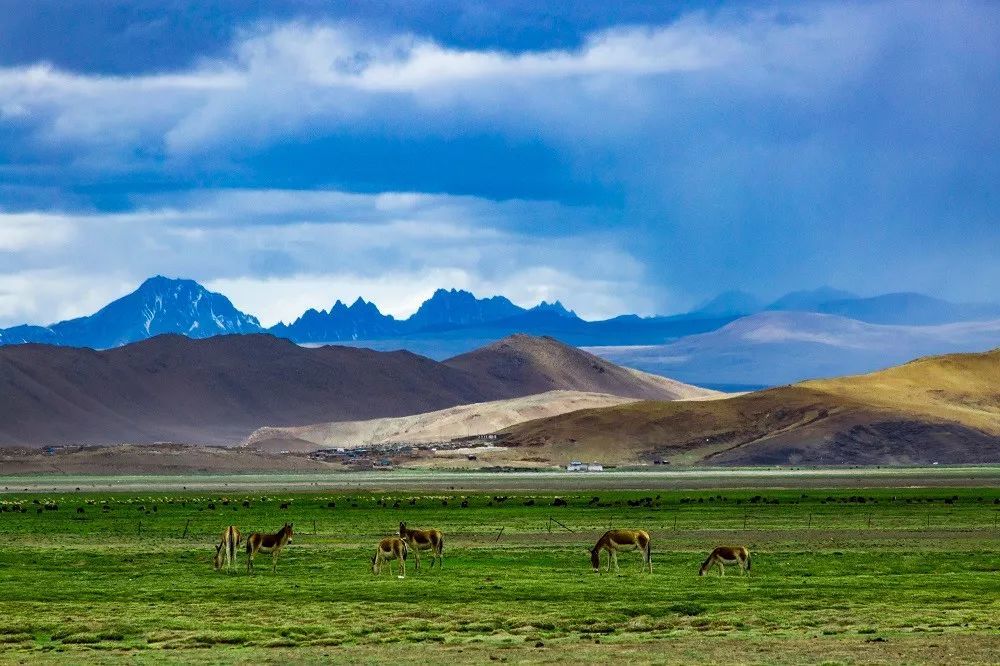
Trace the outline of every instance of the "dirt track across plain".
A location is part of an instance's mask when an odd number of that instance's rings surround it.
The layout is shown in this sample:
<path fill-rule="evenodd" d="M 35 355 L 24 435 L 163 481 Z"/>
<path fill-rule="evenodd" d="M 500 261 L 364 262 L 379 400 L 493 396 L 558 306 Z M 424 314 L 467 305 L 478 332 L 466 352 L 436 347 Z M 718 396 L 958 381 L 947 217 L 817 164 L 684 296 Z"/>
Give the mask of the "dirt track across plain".
<path fill-rule="evenodd" d="M 92 492 L 152 490 L 299 490 L 348 490 L 387 491 L 405 490 L 494 491 L 631 490 L 657 490 L 713 488 L 787 488 L 964 487 L 1000 487 L 1000 465 L 950 467 L 861 468 L 853 469 L 821 468 L 785 469 L 780 468 L 704 469 L 657 471 L 610 471 L 595 473 L 546 472 L 436 472 L 404 470 L 380 472 L 340 472 L 336 473 L 274 474 L 137 475 L 133 476 L 46 475 L 0 476 L 0 488 L 4 492 Z"/>

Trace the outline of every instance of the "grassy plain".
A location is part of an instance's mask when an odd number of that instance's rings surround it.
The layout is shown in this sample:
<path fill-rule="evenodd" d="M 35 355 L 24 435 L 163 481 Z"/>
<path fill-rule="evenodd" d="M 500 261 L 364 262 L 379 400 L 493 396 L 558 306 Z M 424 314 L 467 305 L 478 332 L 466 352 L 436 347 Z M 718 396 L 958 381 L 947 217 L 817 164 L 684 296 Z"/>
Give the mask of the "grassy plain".
<path fill-rule="evenodd" d="M 535 492 L 382 492 L 339 490 L 223 493 L 207 491 L 6 493 L 0 499 L 0 661 L 136 662 L 341 661 L 362 662 L 606 661 L 712 663 L 727 660 L 768 663 L 996 662 L 1000 651 L 1000 490 L 994 487 L 838 489 L 806 488 L 779 490 L 749 489 Z M 406 579 L 372 576 L 366 564 L 379 537 L 392 533 L 400 520 L 445 530 L 445 570 L 414 572 L 411 560 Z M 293 520 L 296 536 L 272 574 L 265 555 L 251 578 L 241 552 L 238 573 L 230 575 L 211 570 L 212 545 L 225 525 L 274 530 Z M 621 576 L 593 574 L 585 551 L 608 526 L 645 528 L 653 534 L 653 575 L 639 574 L 639 556 L 623 553 Z M 697 568 L 711 545 L 746 542 L 754 553 L 752 576 L 697 577 Z"/>

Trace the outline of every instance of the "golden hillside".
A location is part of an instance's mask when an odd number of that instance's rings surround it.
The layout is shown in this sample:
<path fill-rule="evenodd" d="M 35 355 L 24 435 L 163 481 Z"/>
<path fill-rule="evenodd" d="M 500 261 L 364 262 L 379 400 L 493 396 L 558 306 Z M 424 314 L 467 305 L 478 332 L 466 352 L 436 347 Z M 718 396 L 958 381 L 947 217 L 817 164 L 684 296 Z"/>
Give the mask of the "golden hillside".
<path fill-rule="evenodd" d="M 953 421 L 1000 436 L 1000 348 L 986 353 L 956 354 L 922 358 L 893 368 L 864 375 L 804 382 L 799 386 L 884 409 L 926 417 Z"/>
<path fill-rule="evenodd" d="M 649 463 L 660 458 L 674 464 L 879 464 L 933 462 L 1000 462 L 1000 349 L 984 353 L 930 357 L 867 375 L 806 382 L 711 402 L 662 403 L 649 401 L 600 409 L 585 410 L 521 424 L 505 431 L 504 441 L 511 446 L 530 447 L 534 455 L 550 457 L 555 463 L 573 457 L 627 464 Z"/>

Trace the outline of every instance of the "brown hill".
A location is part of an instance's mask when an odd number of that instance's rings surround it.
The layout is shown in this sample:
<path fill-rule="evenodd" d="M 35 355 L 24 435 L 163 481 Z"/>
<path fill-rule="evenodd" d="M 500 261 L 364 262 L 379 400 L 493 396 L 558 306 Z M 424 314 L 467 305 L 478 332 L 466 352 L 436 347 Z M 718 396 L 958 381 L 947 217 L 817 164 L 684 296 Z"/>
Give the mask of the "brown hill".
<path fill-rule="evenodd" d="M 1000 462 L 1000 350 L 984 353 L 930 357 L 868 375 L 807 382 L 716 401 L 700 402 L 642 402 L 608 408 L 584 410 L 514 426 L 504 432 L 503 444 L 531 448 L 531 457 L 547 457 L 558 463 L 573 458 L 625 463 L 647 463 L 660 459 L 676 464 L 762 465 L 769 464 L 903 464 Z"/>
<path fill-rule="evenodd" d="M 537 391 L 535 381 L 476 372 L 476 368 L 440 363 L 405 351 L 383 352 L 336 346 L 306 348 L 266 335 L 225 336 L 196 340 L 172 334 L 105 351 L 31 344 L 0 347 L 0 445 L 40 446 L 45 445 L 167 441 L 220 444 L 239 443 L 256 428 L 266 425 L 280 426 L 410 415 L 470 403 L 524 396 Z M 634 388 L 616 381 L 613 387 L 630 395 L 651 390 L 651 381 L 637 376 Z M 553 381 L 570 384 L 554 388 L 573 388 L 582 381 L 569 369 Z M 545 372 L 528 368 L 525 377 L 536 377 Z M 623 369 L 611 366 L 616 377 L 626 373 Z M 666 399 L 672 394 L 665 388 L 658 396 Z M 562 346 L 554 341 L 546 341 L 546 348 Z M 530 367 L 531 357 L 522 357 Z"/>
<path fill-rule="evenodd" d="M 528 393 L 540 393 L 553 390 L 570 390 L 652 400 L 669 400 L 717 397 L 720 393 L 617 365 L 574 347 L 563 344 L 548 336 L 538 337 L 523 335 L 513 335 L 477 350 L 443 361 L 450 367 L 463 370 L 472 374 L 506 384 L 512 383 L 521 387 Z"/>

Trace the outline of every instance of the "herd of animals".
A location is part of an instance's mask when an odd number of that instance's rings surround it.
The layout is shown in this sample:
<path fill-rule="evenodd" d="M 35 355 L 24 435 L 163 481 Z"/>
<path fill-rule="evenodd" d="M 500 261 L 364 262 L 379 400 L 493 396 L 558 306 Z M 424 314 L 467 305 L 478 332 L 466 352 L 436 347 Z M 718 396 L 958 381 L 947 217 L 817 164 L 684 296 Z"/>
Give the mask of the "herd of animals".
<path fill-rule="evenodd" d="M 371 560 L 372 573 L 378 575 L 387 563 L 391 576 L 393 560 L 398 563 L 398 578 L 405 578 L 406 561 L 411 551 L 414 555 L 416 571 L 420 569 L 420 551 L 430 551 L 432 569 L 436 561 L 440 570 L 443 563 L 444 533 L 438 529 L 413 529 L 400 522 L 398 535 L 381 539 Z M 590 551 L 592 567 L 596 573 L 600 571 L 602 550 L 607 552 L 607 571 L 619 571 L 617 552 L 636 550 L 641 554 L 643 571 L 652 572 L 650 535 L 644 530 L 615 529 L 605 532 Z M 254 572 L 254 558 L 259 552 L 270 553 L 272 558 L 272 571 L 276 571 L 277 560 L 283 548 L 293 540 L 293 523 L 285 523 L 281 530 L 273 534 L 253 532 L 246 539 L 247 572 Z M 714 549 L 700 567 L 699 575 L 703 576 L 714 566 L 718 566 L 721 576 L 725 575 L 724 564 L 739 565 L 741 575 L 751 569 L 750 551 L 744 546 L 721 546 Z M 244 537 L 236 526 L 228 526 L 222 534 L 221 541 L 215 548 L 214 566 L 217 571 L 225 568 L 231 571 L 235 565 L 237 549 Z"/>

